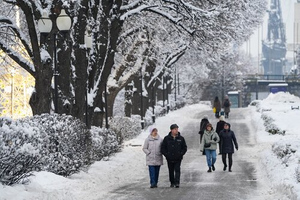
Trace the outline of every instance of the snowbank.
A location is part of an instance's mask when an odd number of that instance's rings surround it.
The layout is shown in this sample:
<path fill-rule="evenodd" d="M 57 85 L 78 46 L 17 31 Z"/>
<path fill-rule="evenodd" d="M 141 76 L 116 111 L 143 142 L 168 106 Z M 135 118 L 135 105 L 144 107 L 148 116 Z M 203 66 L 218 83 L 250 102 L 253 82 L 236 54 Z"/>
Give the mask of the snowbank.
<path fill-rule="evenodd" d="M 300 112 L 299 108 L 300 104 L 300 98 L 288 93 L 279 92 L 281 93 L 271 94 L 265 99 L 260 101 L 255 101 L 255 106 L 252 110 L 252 116 L 253 124 L 255 124 L 256 128 L 258 147 L 260 152 L 262 167 L 266 173 L 260 175 L 264 176 L 268 180 L 274 190 L 285 195 L 277 199 L 300 199 L 300 169 L 299 165 L 300 155 L 300 133 L 299 135 L 300 125 L 299 121 L 300 117 Z M 275 129 L 279 131 L 270 131 Z"/>

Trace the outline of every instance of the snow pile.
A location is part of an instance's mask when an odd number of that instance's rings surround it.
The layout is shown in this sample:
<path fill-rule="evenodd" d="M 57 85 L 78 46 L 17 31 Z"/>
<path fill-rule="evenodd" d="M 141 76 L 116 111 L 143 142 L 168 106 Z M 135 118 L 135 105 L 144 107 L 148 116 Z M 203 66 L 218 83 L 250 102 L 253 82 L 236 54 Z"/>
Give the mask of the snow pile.
<path fill-rule="evenodd" d="M 300 133 L 299 135 L 300 125 L 299 120 L 300 112 L 299 108 L 300 104 L 300 98 L 288 93 L 279 92 L 275 94 L 270 94 L 266 99 L 259 101 L 255 101 L 250 105 L 256 106 L 252 108 L 254 124 L 257 126 L 257 137 L 261 154 L 261 160 L 266 173 L 267 178 L 272 184 L 273 189 L 281 192 L 286 195 L 290 199 L 298 199 L 300 196 L 300 167 L 299 163 L 300 157 Z"/>
<path fill-rule="evenodd" d="M 26 181 L 26 178 L 30 176 L 33 171 L 47 171 L 64 176 L 68 176 L 75 173 L 91 164 L 92 162 L 117 151 L 118 147 L 117 138 L 113 132 L 104 131 L 94 128 L 91 132 L 87 130 L 85 124 L 71 116 L 54 114 L 52 115 L 45 114 L 15 121 L 7 119 L 0 119 L 0 182 L 7 185 L 11 185 L 15 183 Z"/>

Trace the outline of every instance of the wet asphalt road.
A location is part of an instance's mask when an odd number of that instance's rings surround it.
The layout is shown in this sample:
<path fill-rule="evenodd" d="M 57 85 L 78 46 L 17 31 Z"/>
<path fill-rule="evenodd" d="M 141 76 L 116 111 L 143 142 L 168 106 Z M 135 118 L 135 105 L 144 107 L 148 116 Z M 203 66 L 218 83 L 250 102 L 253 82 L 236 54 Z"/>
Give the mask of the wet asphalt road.
<path fill-rule="evenodd" d="M 181 183 L 180 188 L 169 188 L 167 165 L 162 166 L 160 174 L 158 188 L 152 189 L 149 188 L 149 178 L 147 174 L 142 178 L 128 185 L 125 185 L 109 193 L 105 199 L 121 199 L 143 200 L 141 199 L 152 200 L 156 199 L 165 200 L 209 200 L 216 199 L 220 200 L 261 199 L 258 195 L 258 185 L 256 175 L 256 166 L 257 160 L 248 156 L 247 149 L 255 147 L 254 133 L 250 133 L 249 128 L 240 109 L 232 109 L 231 115 L 228 121 L 236 135 L 239 146 L 239 151 L 235 152 L 233 156 L 233 163 L 232 172 L 224 171 L 222 162 L 221 155 L 218 155 L 216 165 L 215 163 L 216 171 L 207 174 L 207 168 L 205 156 L 201 155 L 199 148 L 199 135 L 198 135 L 200 120 L 203 115 L 207 114 L 211 123 L 216 126 L 217 120 L 213 117 L 212 113 L 206 112 L 200 112 L 195 114 L 194 118 L 199 119 L 199 123 L 197 120 L 191 120 L 191 123 L 180 129 L 183 133 L 188 147 L 188 151 L 182 162 L 181 169 Z"/>

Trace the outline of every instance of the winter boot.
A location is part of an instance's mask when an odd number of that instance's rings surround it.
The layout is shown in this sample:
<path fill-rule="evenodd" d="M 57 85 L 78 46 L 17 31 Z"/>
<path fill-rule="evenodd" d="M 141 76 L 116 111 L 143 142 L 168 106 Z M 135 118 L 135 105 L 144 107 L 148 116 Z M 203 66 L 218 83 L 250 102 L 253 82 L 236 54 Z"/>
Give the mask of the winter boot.
<path fill-rule="evenodd" d="M 229 172 L 232 172 L 231 168 L 229 168 Z"/>
<path fill-rule="evenodd" d="M 213 164 L 212 166 L 212 170 L 215 171 L 215 168 Z"/>
<path fill-rule="evenodd" d="M 224 165 L 223 170 L 224 171 L 226 171 L 227 165 Z"/>
<path fill-rule="evenodd" d="M 210 169 L 206 172 L 212 172 L 211 167 L 208 168 Z"/>

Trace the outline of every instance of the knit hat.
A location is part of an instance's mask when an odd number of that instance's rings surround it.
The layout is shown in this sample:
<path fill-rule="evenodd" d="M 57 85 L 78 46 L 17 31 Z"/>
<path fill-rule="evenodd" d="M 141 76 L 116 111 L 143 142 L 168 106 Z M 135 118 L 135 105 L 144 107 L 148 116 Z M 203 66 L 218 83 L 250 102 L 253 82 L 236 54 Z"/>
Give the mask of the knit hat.
<path fill-rule="evenodd" d="M 206 125 L 206 129 L 207 127 L 211 127 L 213 129 L 212 125 L 213 124 L 209 123 Z"/>
<path fill-rule="evenodd" d="M 203 119 L 208 119 L 208 117 L 209 116 L 205 115 L 204 114 Z"/>
<path fill-rule="evenodd" d="M 220 121 L 224 121 L 224 116 L 222 114 L 219 118 Z"/>
<path fill-rule="evenodd" d="M 170 126 L 170 130 L 177 128 L 179 128 L 177 124 L 173 124 Z"/>

